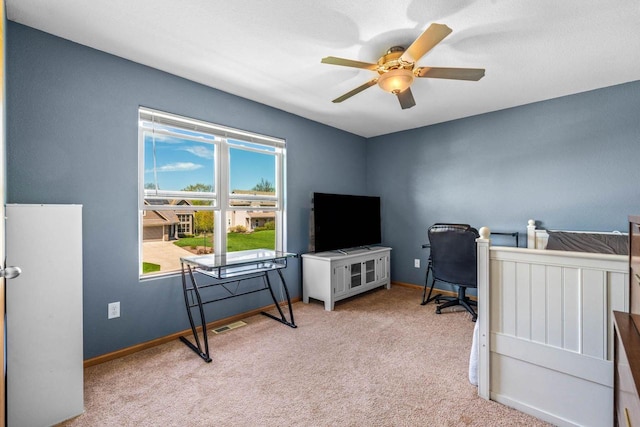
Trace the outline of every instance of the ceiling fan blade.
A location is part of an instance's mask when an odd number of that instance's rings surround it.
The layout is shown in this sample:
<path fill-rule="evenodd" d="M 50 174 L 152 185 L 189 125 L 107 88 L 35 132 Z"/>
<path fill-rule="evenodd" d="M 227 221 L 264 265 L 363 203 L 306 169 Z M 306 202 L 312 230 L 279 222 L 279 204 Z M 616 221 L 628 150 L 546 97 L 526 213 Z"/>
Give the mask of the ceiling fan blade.
<path fill-rule="evenodd" d="M 420 67 L 415 72 L 416 77 L 451 79 L 462 80 L 479 81 L 485 74 L 485 69 L 477 68 L 459 68 L 437 67 Z"/>
<path fill-rule="evenodd" d="M 368 63 L 364 62 L 347 59 L 330 56 L 322 59 L 321 62 L 327 64 L 337 65 L 365 69 L 371 70 L 373 71 L 377 69 L 377 64 Z"/>
<path fill-rule="evenodd" d="M 358 87 L 333 100 L 332 102 L 335 103 L 339 103 L 355 95 L 372 86 L 376 84 L 379 78 L 375 78 Z"/>
<path fill-rule="evenodd" d="M 412 107 L 416 105 L 414 98 L 411 91 L 410 87 L 405 90 L 404 91 L 397 94 L 398 99 L 400 103 L 402 109 L 407 109 Z"/>
<path fill-rule="evenodd" d="M 408 62 L 416 62 L 424 55 L 451 33 L 453 30 L 446 25 L 442 24 L 433 23 L 409 46 L 401 56 L 401 60 Z"/>

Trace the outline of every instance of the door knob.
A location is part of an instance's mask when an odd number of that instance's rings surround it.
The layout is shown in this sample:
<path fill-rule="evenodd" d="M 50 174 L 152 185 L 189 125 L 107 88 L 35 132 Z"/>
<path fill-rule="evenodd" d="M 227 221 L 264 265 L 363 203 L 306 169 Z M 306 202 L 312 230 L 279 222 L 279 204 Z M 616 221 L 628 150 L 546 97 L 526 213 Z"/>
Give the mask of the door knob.
<path fill-rule="evenodd" d="M 7 279 L 12 279 L 17 277 L 21 274 L 22 270 L 18 267 L 10 266 L 3 269 L 0 268 L 0 277 Z"/>

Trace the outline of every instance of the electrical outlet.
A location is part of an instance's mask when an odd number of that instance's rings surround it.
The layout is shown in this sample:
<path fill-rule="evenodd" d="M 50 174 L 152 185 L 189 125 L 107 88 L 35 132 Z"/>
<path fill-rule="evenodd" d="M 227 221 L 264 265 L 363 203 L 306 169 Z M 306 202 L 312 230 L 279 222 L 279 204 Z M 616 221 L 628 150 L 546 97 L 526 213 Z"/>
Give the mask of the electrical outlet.
<path fill-rule="evenodd" d="M 111 319 L 120 317 L 120 302 L 113 302 L 108 304 L 108 319 Z"/>
<path fill-rule="evenodd" d="M 416 268 L 420 268 L 420 259 L 414 259 L 414 267 Z"/>

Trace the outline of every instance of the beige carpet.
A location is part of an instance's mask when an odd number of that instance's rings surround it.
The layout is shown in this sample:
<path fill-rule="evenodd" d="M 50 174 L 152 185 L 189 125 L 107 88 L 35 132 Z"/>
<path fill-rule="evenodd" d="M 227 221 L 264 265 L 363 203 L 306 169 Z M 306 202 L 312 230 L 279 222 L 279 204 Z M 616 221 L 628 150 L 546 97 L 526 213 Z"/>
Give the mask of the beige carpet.
<path fill-rule="evenodd" d="M 207 364 L 178 340 L 85 370 L 85 414 L 66 422 L 61 426 L 544 426 L 548 424 L 502 405 L 478 398 L 476 388 L 468 382 L 468 361 L 474 324 L 466 312 L 434 313 L 434 305 L 420 306 L 421 292 L 415 289 L 396 286 L 389 290 L 380 289 L 336 304 L 335 312 L 326 312 L 320 302 L 294 303 L 294 314 L 298 329 L 293 329 L 260 315 L 246 319 L 247 325 L 218 335 L 210 334 L 213 361 Z"/>

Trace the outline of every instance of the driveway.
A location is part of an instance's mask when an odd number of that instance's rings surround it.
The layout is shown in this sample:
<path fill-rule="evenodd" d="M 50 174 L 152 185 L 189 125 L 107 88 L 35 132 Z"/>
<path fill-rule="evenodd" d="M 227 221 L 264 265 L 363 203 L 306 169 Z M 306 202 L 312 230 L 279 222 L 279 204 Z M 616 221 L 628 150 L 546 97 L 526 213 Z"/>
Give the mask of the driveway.
<path fill-rule="evenodd" d="M 152 241 L 143 243 L 143 261 L 158 264 L 162 267 L 160 271 L 165 271 L 180 270 L 181 267 L 180 262 L 180 257 L 193 256 L 194 254 L 173 244 L 173 242 L 167 241 Z"/>

